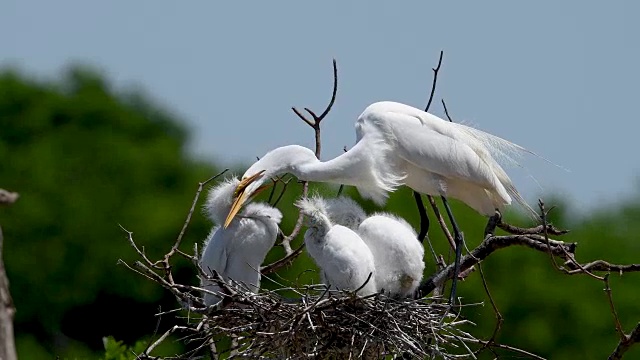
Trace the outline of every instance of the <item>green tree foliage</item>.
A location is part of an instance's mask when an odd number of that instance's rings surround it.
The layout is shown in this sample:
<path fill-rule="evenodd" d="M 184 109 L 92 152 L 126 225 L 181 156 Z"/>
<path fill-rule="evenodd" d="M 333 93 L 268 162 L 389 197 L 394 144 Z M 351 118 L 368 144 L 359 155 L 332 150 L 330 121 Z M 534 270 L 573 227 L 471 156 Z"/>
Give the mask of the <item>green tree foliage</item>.
<path fill-rule="evenodd" d="M 103 340 L 105 352 L 104 360 L 136 360 L 136 354 L 140 354 L 146 349 L 147 345 L 144 341 L 139 341 L 131 347 L 126 346 L 122 341 L 117 341 L 112 336 L 104 337 Z"/>
<path fill-rule="evenodd" d="M 156 321 L 152 316 L 160 304 L 173 305 L 170 297 L 157 287 L 140 279 L 116 263 L 119 258 L 130 260 L 134 257 L 118 223 L 137 233 L 140 242 L 152 256 L 159 254 L 177 235 L 198 182 L 212 174 L 214 169 L 189 159 L 185 151 L 187 132 L 172 114 L 152 103 L 140 94 L 119 95 L 97 73 L 75 66 L 66 72 L 61 81 L 54 83 L 35 82 L 14 71 L 5 71 L 0 77 L 0 149 L 2 186 L 21 192 L 20 201 L 0 213 L 0 219 L 6 235 L 5 259 L 12 292 L 18 311 L 16 317 L 19 351 L 23 358 L 35 358 L 26 354 L 38 344 L 46 351 L 65 356 L 71 350 L 100 349 L 103 335 L 117 334 L 119 339 L 131 341 L 153 331 Z M 199 216 L 191 231 L 201 237 L 207 229 Z"/>
<path fill-rule="evenodd" d="M 5 233 L 5 261 L 17 309 L 16 326 L 20 358 L 47 359 L 52 357 L 125 359 L 144 345 L 155 331 L 158 319 L 152 315 L 161 307 L 166 310 L 178 307 L 174 299 L 159 286 L 115 264 L 120 257 L 129 262 L 137 258 L 117 224 L 130 230 L 152 259 L 157 259 L 174 243 L 199 182 L 218 172 L 214 166 L 196 162 L 186 154 L 187 133 L 176 117 L 138 93 L 119 94 L 98 73 L 74 66 L 57 82 L 36 82 L 12 70 L 0 74 L 0 168 L 1 186 L 21 193 L 20 202 L 0 212 L 0 221 Z M 514 246 L 495 253 L 482 263 L 489 287 L 505 321 L 497 340 L 552 359 L 604 358 L 618 342 L 602 283 L 583 275 L 567 276 L 555 270 L 548 255 Z M 640 243 L 636 239 L 640 229 L 640 199 L 635 197 L 582 218 L 571 216 L 561 198 L 547 199 L 547 205 L 559 205 L 551 217 L 556 225 L 573 230 L 561 239 L 579 242 L 578 257 L 583 261 L 602 259 L 618 263 L 640 263 Z M 458 286 L 464 303 L 484 303 L 465 308 L 461 314 L 478 324 L 469 330 L 478 336 L 490 337 L 496 322 L 477 270 Z M 629 331 L 640 318 L 640 274 L 611 275 L 612 292 L 623 326 Z M 305 253 L 290 266 L 262 283 L 272 289 L 283 279 L 306 284 L 319 278 L 312 262 Z M 480 243 L 486 219 L 453 200 L 454 211 L 470 248 Z M 402 189 L 392 195 L 385 209 L 402 216 L 417 227 L 420 222 L 410 190 Z M 292 204 L 301 192 L 301 185 L 291 180 L 279 205 L 284 214 L 283 231 L 290 234 L 298 215 Z M 211 226 L 197 210 L 182 247 L 186 252 L 205 237 Z M 438 253 L 451 256 L 441 232 L 430 211 L 431 223 L 430 237 Z M 196 283 L 196 276 L 187 262 L 178 262 L 174 271 L 181 282 Z M 506 221 L 527 227 L 532 223 L 515 213 L 506 213 Z M 311 191 L 335 197 L 336 186 L 313 186 Z M 370 211 L 381 210 L 361 199 L 353 188 L 346 187 L 345 193 L 358 199 Z M 426 276 L 437 270 L 429 251 L 425 251 Z M 282 257 L 282 248 L 274 247 L 266 262 Z M 173 324 L 168 316 L 160 320 L 159 332 Z M 175 354 L 182 345 L 175 343 L 161 351 Z M 640 346 L 628 353 L 628 358 L 640 357 Z M 323 130 L 330 133 L 330 118 Z M 277 197 L 283 184 L 279 184 L 273 198 Z M 259 197 L 268 199 L 268 190 Z"/>

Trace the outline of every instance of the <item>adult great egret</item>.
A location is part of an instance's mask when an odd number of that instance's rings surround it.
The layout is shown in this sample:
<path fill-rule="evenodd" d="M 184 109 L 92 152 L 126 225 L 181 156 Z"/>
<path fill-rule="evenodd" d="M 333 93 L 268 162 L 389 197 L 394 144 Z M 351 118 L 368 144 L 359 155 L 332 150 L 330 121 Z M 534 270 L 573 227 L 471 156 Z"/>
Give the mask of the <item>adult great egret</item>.
<path fill-rule="evenodd" d="M 310 149 L 296 145 L 280 147 L 270 151 L 251 166 L 245 173 L 235 192 L 235 200 L 225 222 L 226 227 L 246 201 L 268 178 L 285 173 L 290 173 L 302 180 L 335 183 L 355 186 L 363 197 L 371 199 L 379 205 L 384 204 L 389 192 L 404 184 L 421 193 L 455 198 L 462 201 L 481 214 L 491 217 L 496 209 L 501 210 L 512 202 L 512 198 L 535 214 L 516 189 L 508 176 L 494 157 L 511 160 L 510 154 L 519 151 L 532 153 L 520 146 L 498 137 L 462 124 L 449 122 L 416 108 L 400 103 L 384 101 L 375 103 L 367 107 L 357 120 L 356 127 L 357 142 L 350 150 L 331 160 L 324 162 L 318 160 Z"/>
<path fill-rule="evenodd" d="M 257 293 L 259 289 L 261 276 L 259 270 L 267 254 L 275 243 L 279 230 L 278 225 L 283 217 L 279 210 L 264 203 L 249 203 L 238 216 L 226 227 L 221 227 L 232 205 L 234 191 L 240 182 L 236 177 L 226 180 L 210 190 L 204 209 L 209 218 L 217 225 L 212 230 L 205 242 L 200 263 L 205 272 L 215 270 L 226 282 L 243 284 L 251 290 Z M 221 289 L 216 283 L 202 278 L 204 288 L 213 292 L 220 293 Z M 206 306 L 216 304 L 221 300 L 221 296 L 205 293 L 204 298 Z"/>
<path fill-rule="evenodd" d="M 356 232 L 342 225 L 335 225 L 329 220 L 325 200 L 319 197 L 300 199 L 296 204 L 304 214 L 308 216 L 308 229 L 305 234 L 304 238 L 307 251 L 321 269 L 321 277 L 323 282 L 333 288 L 344 290 L 358 290 L 359 295 L 368 295 L 377 292 L 376 279 L 376 272 L 373 254 L 369 248 Z"/>
<path fill-rule="evenodd" d="M 412 296 L 419 285 L 422 278 L 425 266 L 424 259 L 424 248 L 418 240 L 415 230 L 403 219 L 387 213 L 377 213 L 368 217 L 364 211 L 353 199 L 343 196 L 333 199 L 326 199 L 326 205 L 328 216 L 332 222 L 345 226 L 355 231 L 362 239 L 372 252 L 376 270 L 376 285 L 379 290 L 384 290 L 392 295 L 401 297 Z"/>

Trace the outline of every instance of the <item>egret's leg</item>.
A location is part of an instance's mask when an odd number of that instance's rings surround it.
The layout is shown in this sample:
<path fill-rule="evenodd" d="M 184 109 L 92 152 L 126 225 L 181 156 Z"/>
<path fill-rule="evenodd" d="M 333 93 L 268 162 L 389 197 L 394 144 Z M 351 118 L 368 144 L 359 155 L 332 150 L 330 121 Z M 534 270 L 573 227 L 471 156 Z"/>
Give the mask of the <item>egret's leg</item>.
<path fill-rule="evenodd" d="M 420 231 L 418 236 L 418 240 L 423 243 L 426 238 L 430 225 L 430 221 L 428 216 L 423 202 L 420 193 L 414 191 L 413 193 L 419 213 L 420 217 Z"/>
<path fill-rule="evenodd" d="M 496 208 L 494 216 L 489 217 L 488 222 L 485 228 L 484 232 L 484 236 L 485 238 L 489 235 L 493 235 L 496 227 L 500 223 L 501 219 L 501 215 L 500 211 Z"/>
<path fill-rule="evenodd" d="M 457 280 L 460 270 L 460 265 L 462 245 L 464 240 L 463 239 L 462 234 L 454 218 L 446 197 L 441 196 L 443 203 L 453 228 L 454 234 L 454 240 L 456 247 L 456 253 L 454 265 L 454 273 L 449 301 L 451 305 L 454 305 L 455 298 L 457 285 Z"/>

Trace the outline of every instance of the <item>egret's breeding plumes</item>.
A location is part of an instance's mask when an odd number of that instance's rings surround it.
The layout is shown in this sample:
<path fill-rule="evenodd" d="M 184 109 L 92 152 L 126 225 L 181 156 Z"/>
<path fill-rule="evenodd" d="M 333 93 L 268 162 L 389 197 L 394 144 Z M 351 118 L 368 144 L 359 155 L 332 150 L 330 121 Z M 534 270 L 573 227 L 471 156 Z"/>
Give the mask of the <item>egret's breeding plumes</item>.
<path fill-rule="evenodd" d="M 321 278 L 324 283 L 340 290 L 358 290 L 359 295 L 368 295 L 377 292 L 376 279 L 376 270 L 372 252 L 356 232 L 344 226 L 332 224 L 327 215 L 326 203 L 323 198 L 317 197 L 298 200 L 296 204 L 304 214 L 308 216 L 308 228 L 304 237 L 306 249 L 321 269 Z"/>
<path fill-rule="evenodd" d="M 355 186 L 363 197 L 370 199 L 380 205 L 384 204 L 389 192 L 404 184 L 420 193 L 444 196 L 459 199 L 483 215 L 490 216 L 515 200 L 534 213 L 521 196 L 497 160 L 511 160 L 514 153 L 529 151 L 506 140 L 462 124 L 449 122 L 416 108 L 396 102 L 378 102 L 367 107 L 356 122 L 356 144 L 347 152 L 325 163 L 317 159 L 313 151 L 304 147 L 293 145 L 277 148 L 269 152 L 252 165 L 245 173 L 236 193 L 236 199 L 226 222 L 230 222 L 244 202 L 263 182 L 276 175 L 290 173 L 302 180 L 334 183 Z"/>
<path fill-rule="evenodd" d="M 215 270 L 226 282 L 240 284 L 257 293 L 260 286 L 260 267 L 269 251 L 275 243 L 279 230 L 278 226 L 282 218 L 282 214 L 279 210 L 264 203 L 249 203 L 226 228 L 221 227 L 232 206 L 234 193 L 240 182 L 236 177 L 223 182 L 210 190 L 204 209 L 209 218 L 216 224 L 205 242 L 200 263 L 205 272 Z M 221 289 L 213 281 L 203 280 L 203 288 L 220 294 Z M 221 300 L 221 296 L 205 293 L 204 297 L 206 305 L 212 305 L 217 303 Z"/>
<path fill-rule="evenodd" d="M 419 285 L 422 278 L 425 266 L 424 259 L 424 248 L 418 240 L 415 230 L 403 219 L 389 213 L 376 213 L 368 218 L 364 211 L 352 198 L 342 197 L 326 200 L 326 207 L 330 220 L 337 224 L 343 225 L 356 231 L 372 252 L 376 269 L 376 284 L 379 290 L 384 290 L 392 295 L 401 297 L 412 296 Z"/>

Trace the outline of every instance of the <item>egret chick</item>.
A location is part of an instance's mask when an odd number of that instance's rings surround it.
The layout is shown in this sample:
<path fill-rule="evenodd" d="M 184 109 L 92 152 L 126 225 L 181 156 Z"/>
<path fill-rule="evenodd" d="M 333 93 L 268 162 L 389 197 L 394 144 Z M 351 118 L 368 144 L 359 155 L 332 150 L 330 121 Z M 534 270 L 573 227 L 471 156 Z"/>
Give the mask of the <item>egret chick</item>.
<path fill-rule="evenodd" d="M 343 225 L 333 225 L 329 219 L 324 199 L 316 197 L 299 200 L 296 205 L 308 218 L 308 228 L 304 237 L 307 251 L 321 269 L 322 278 L 325 283 L 333 288 L 344 290 L 358 290 L 358 295 L 368 295 L 377 292 L 376 279 L 376 271 L 371 251 L 357 233 Z"/>
<path fill-rule="evenodd" d="M 388 213 L 377 213 L 368 217 L 360 205 L 350 198 L 342 196 L 338 198 L 325 200 L 330 220 L 337 224 L 344 225 L 357 232 L 373 254 L 376 271 L 376 284 L 379 290 L 383 290 L 395 296 L 407 297 L 412 296 L 422 279 L 425 266 L 424 259 L 424 249 L 422 245 L 417 239 L 417 235 L 412 226 L 403 219 Z"/>
<path fill-rule="evenodd" d="M 204 208 L 206 214 L 216 225 L 205 241 L 200 263 L 206 273 L 213 269 L 226 281 L 231 284 L 235 283 L 242 284 L 252 291 L 257 293 L 260 287 L 260 267 L 269 251 L 275 243 L 279 230 L 278 226 L 282 218 L 281 211 L 265 203 L 249 203 L 226 228 L 221 226 L 224 222 L 233 201 L 234 192 L 240 181 L 236 177 L 226 180 L 210 190 Z M 204 300 L 207 306 L 218 303 L 223 297 L 205 293 Z M 218 293 L 222 291 L 216 283 L 203 279 L 203 288 Z"/>

